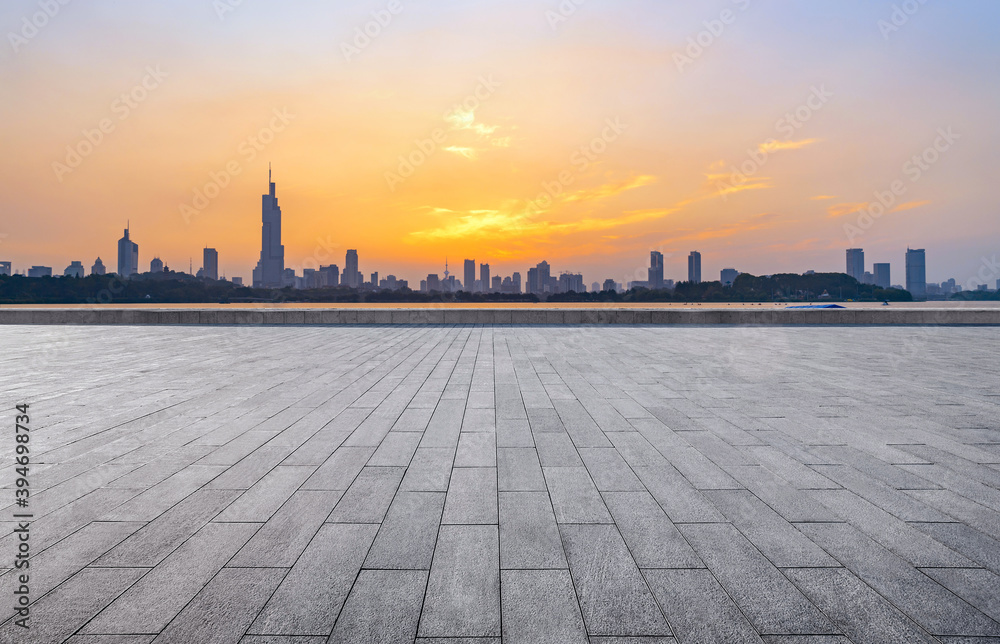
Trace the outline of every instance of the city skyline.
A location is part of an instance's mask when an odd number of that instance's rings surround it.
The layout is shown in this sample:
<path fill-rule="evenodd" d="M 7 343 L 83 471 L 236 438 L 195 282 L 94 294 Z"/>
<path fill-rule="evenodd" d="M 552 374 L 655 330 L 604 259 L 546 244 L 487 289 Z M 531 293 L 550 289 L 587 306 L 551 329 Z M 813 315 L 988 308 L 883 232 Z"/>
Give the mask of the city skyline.
<path fill-rule="evenodd" d="M 118 5 L 98 0 L 83 9 L 68 4 L 37 35 L 2 52 L 0 78 L 6 88 L 4 146 L 20 152 L 0 160 L 0 179 L 11 213 L 0 228 L 0 256 L 18 266 L 68 264 L 84 248 L 105 258 L 115 255 L 105 232 L 131 218 L 146 259 L 154 254 L 178 268 L 201 252 L 191 240 L 208 240 L 220 252 L 220 273 L 249 277 L 256 260 L 257 185 L 269 159 L 282 171 L 286 264 L 301 267 L 322 246 L 335 258 L 356 247 L 385 273 L 417 277 L 446 257 L 473 257 L 505 275 L 545 259 L 574 272 L 640 280 L 650 248 L 664 254 L 665 274 L 679 278 L 691 247 L 706 253 L 706 276 L 730 266 L 751 273 L 841 270 L 843 249 L 863 245 L 871 255 L 902 268 L 906 247 L 934 249 L 928 280 L 976 274 L 980 258 L 993 256 L 1000 231 L 988 169 L 1000 142 L 990 77 L 999 57 L 992 38 L 1000 7 L 922 3 L 918 12 L 887 31 L 894 3 L 824 2 L 781 8 L 738 1 L 682 7 L 635 1 L 628 11 L 589 2 L 560 17 L 557 3 L 520 1 L 406 6 L 358 55 L 344 53 L 382 4 L 332 7 L 306 1 L 302 15 L 248 2 L 219 15 L 210 3 L 181 0 L 168 6 Z M 0 23 L 16 34 L 36 3 L 12 2 L 0 7 Z M 108 57 L 98 42 L 112 42 L 117 56 Z M 742 57 L 750 41 L 757 45 L 753 61 Z M 465 51 L 442 61 L 441 51 Z M 830 50 L 851 51 L 831 61 Z"/>

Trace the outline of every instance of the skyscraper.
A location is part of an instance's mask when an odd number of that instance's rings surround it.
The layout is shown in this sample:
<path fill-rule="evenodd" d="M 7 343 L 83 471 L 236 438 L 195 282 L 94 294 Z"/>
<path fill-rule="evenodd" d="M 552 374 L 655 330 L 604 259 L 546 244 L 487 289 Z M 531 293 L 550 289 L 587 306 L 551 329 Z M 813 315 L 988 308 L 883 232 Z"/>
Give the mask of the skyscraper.
<path fill-rule="evenodd" d="M 865 259 L 863 249 L 848 249 L 846 252 L 846 274 L 855 279 L 859 282 L 863 282 L 865 270 Z"/>
<path fill-rule="evenodd" d="M 480 279 L 482 287 L 482 292 L 486 293 L 491 291 L 491 279 L 490 264 L 480 264 Z"/>
<path fill-rule="evenodd" d="M 106 275 L 106 268 L 102 261 L 100 257 L 98 257 L 91 270 L 91 275 Z"/>
<path fill-rule="evenodd" d="M 511 277 L 512 283 L 513 293 L 519 294 L 522 293 L 522 283 L 521 274 L 518 272 L 514 272 Z"/>
<path fill-rule="evenodd" d="M 664 268 L 663 261 L 663 254 L 656 251 L 651 251 L 650 256 L 650 266 L 648 270 L 648 287 L 651 289 L 663 289 Z"/>
<path fill-rule="evenodd" d="M 358 288 L 362 280 L 359 268 L 359 259 L 357 249 L 350 249 L 346 251 L 345 262 L 345 267 L 341 277 L 341 281 L 342 285 L 351 288 Z"/>
<path fill-rule="evenodd" d="M 0 276 L 12 276 L 12 263 L 8 261 L 0 261 Z"/>
<path fill-rule="evenodd" d="M 282 286 L 285 267 L 284 256 L 284 247 L 281 242 L 281 212 L 276 195 L 275 183 L 271 181 L 271 172 L 269 166 L 269 193 L 262 196 L 262 242 L 260 259 L 253 273 L 253 287 L 258 288 L 278 288 Z"/>
<path fill-rule="evenodd" d="M 470 293 L 474 292 L 476 262 L 473 258 L 464 260 L 463 282 L 464 290 Z"/>
<path fill-rule="evenodd" d="M 203 254 L 203 258 L 204 278 L 212 280 L 218 280 L 218 253 L 216 249 L 210 248 L 205 248 Z"/>
<path fill-rule="evenodd" d="M 906 255 L 906 290 L 910 292 L 915 300 L 925 300 L 927 296 L 926 273 L 926 258 L 924 249 L 908 249 Z"/>
<path fill-rule="evenodd" d="M 118 241 L 118 276 L 126 278 L 138 273 L 138 245 L 130 240 L 130 231 L 128 227 L 124 231 L 124 236 Z"/>
<path fill-rule="evenodd" d="M 160 258 L 154 257 L 150 264 L 150 273 L 162 273 L 164 268 L 164 264 Z"/>
<path fill-rule="evenodd" d="M 702 280 L 701 253 L 697 251 L 692 251 L 689 256 L 688 261 L 688 281 L 694 283 L 701 283 Z"/>
<path fill-rule="evenodd" d="M 730 268 L 726 268 L 721 271 L 720 277 L 721 283 L 725 286 L 732 286 L 740 273 L 736 269 Z"/>
<path fill-rule="evenodd" d="M 438 274 L 428 274 L 426 281 L 426 290 L 428 293 L 441 291 L 441 285 L 440 278 Z"/>
<path fill-rule="evenodd" d="M 891 287 L 891 280 L 890 263 L 876 263 L 873 267 L 875 283 L 876 286 L 880 288 L 887 289 Z"/>

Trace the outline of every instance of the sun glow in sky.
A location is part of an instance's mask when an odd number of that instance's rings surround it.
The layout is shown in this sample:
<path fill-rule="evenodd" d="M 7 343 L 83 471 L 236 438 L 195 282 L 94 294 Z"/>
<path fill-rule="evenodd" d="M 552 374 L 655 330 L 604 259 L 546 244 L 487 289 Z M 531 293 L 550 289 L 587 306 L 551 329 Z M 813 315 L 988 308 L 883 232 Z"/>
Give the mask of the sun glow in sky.
<path fill-rule="evenodd" d="M 688 251 L 701 250 L 707 278 L 727 266 L 754 273 L 844 271 L 844 248 L 864 247 L 868 262 L 892 262 L 894 283 L 902 283 L 905 247 L 927 248 L 928 280 L 967 280 L 1000 245 L 995 178 L 1000 146 L 1000 4 L 984 1 L 815 0 L 811 2 L 618 0 L 368 0 L 346 3 L 306 0 L 284 3 L 265 0 L 77 1 L 62 5 L 37 30 L 25 25 L 41 10 L 39 0 L 9 0 L 0 7 L 0 172 L 0 257 L 21 270 L 37 263 L 61 270 L 73 260 L 115 266 L 116 242 L 129 219 L 144 269 L 155 254 L 174 269 L 198 268 L 204 245 L 219 249 L 221 272 L 248 280 L 260 250 L 260 204 L 271 162 L 282 211 L 287 266 L 343 265 L 346 248 L 358 248 L 362 272 L 392 273 L 415 282 L 449 262 L 456 273 L 465 257 L 492 264 L 492 274 L 509 275 L 547 259 L 555 271 L 583 271 L 585 281 L 644 279 L 650 249 L 665 253 L 666 278 L 684 279 Z"/>

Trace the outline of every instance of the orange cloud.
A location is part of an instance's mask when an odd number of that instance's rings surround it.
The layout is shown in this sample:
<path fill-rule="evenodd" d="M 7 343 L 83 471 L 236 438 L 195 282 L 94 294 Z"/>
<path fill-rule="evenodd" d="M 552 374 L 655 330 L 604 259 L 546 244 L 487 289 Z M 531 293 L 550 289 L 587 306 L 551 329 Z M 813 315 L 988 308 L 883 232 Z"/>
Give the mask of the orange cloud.
<path fill-rule="evenodd" d="M 810 199 L 814 201 L 826 200 L 830 200 L 835 198 L 837 197 L 825 195 L 821 195 L 819 196 L 815 196 Z"/>
<path fill-rule="evenodd" d="M 758 146 L 759 151 L 767 153 L 771 153 L 784 150 L 790 150 L 797 149 L 819 142 L 821 139 L 806 139 L 797 141 L 783 141 L 769 140 L 763 143 Z"/>
<path fill-rule="evenodd" d="M 915 201 L 911 202 L 904 203 L 896 207 L 889 211 L 891 213 L 895 213 L 917 208 L 927 205 L 931 203 L 931 201 Z"/>
<path fill-rule="evenodd" d="M 830 217 L 840 217 L 856 213 L 865 209 L 870 205 L 867 203 L 841 203 L 828 207 L 827 211 Z"/>
<path fill-rule="evenodd" d="M 617 195 L 623 192 L 655 183 L 656 177 L 649 175 L 641 175 L 631 179 L 614 184 L 608 184 L 592 189 L 584 189 L 567 195 L 562 199 L 567 202 L 601 199 Z"/>

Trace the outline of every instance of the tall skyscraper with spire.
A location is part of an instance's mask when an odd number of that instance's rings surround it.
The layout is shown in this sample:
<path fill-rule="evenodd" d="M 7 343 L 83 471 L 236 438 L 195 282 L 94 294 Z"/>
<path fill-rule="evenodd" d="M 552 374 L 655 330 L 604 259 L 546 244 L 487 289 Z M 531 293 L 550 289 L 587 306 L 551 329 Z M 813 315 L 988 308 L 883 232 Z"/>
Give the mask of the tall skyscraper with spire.
<path fill-rule="evenodd" d="M 284 272 L 284 248 L 281 242 L 281 210 L 278 204 L 275 184 L 272 180 L 271 170 L 269 164 L 269 193 L 262 196 L 262 245 L 260 259 L 257 266 L 253 272 L 253 287 L 258 288 L 280 288 L 282 284 L 282 276 Z"/>
<path fill-rule="evenodd" d="M 118 241 L 118 276 L 126 278 L 138 273 L 138 245 L 130 240 L 130 222 L 124 232 L 123 238 Z"/>

